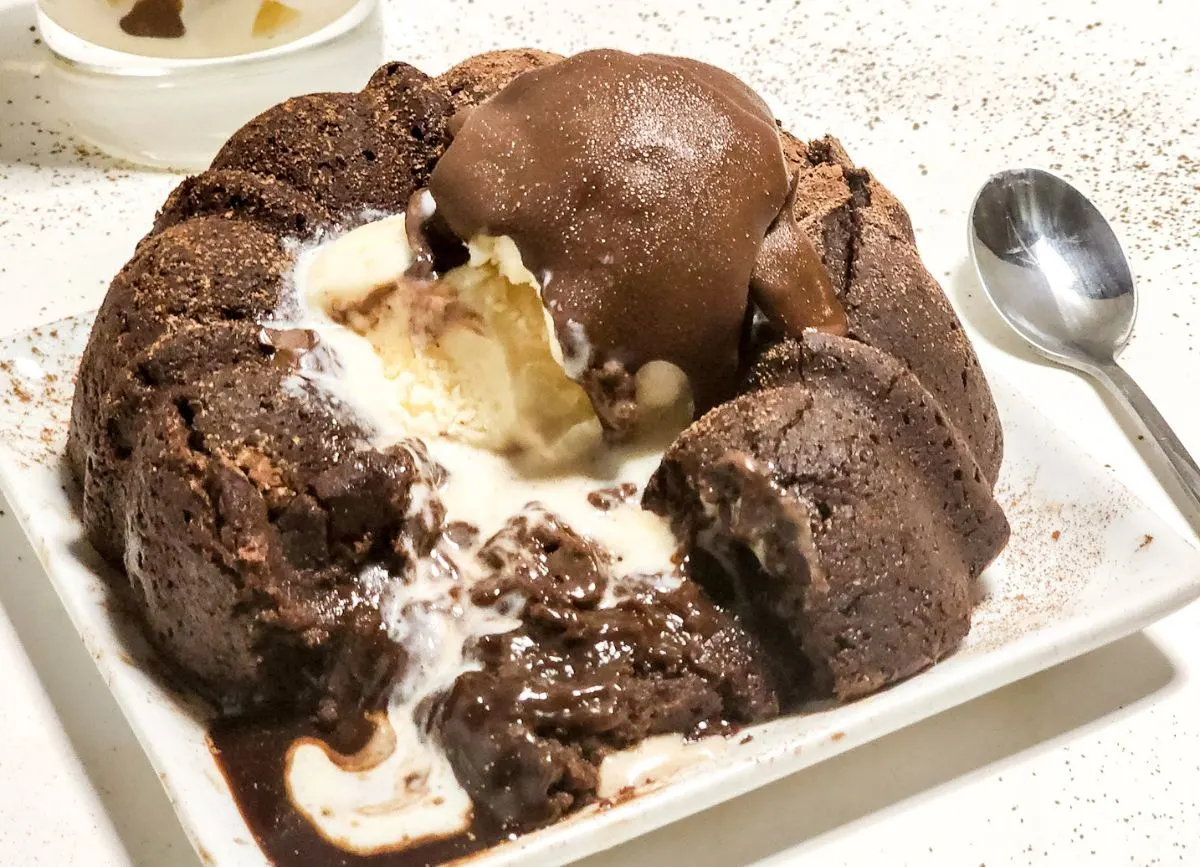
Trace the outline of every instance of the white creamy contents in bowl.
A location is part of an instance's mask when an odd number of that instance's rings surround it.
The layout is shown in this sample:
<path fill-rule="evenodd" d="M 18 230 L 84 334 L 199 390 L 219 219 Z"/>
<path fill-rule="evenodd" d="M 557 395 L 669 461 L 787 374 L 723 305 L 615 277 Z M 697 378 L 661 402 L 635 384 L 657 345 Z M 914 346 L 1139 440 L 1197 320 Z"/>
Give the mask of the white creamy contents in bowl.
<path fill-rule="evenodd" d="M 304 38 L 331 24 L 359 4 L 362 0 L 40 0 L 41 11 L 59 26 L 97 46 L 131 54 L 175 59 L 229 57 L 266 50 Z"/>

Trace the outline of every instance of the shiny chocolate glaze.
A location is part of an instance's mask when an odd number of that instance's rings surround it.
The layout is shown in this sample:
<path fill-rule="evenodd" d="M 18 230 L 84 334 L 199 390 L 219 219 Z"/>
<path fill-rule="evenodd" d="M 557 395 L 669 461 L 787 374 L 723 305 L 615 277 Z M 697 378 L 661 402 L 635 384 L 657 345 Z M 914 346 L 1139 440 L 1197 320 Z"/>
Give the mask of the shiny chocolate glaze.
<path fill-rule="evenodd" d="M 787 205 L 790 185 L 773 115 L 757 95 L 729 73 L 693 60 L 597 49 L 524 74 L 454 124 L 456 136 L 431 175 L 430 186 L 441 217 L 462 240 L 481 234 L 510 236 L 537 279 L 568 363 L 604 372 L 609 383 L 619 368 L 629 375 L 651 360 L 671 361 L 689 375 L 698 411 L 731 397 L 738 367 L 739 347 L 751 294 L 793 334 L 810 327 L 844 334 L 845 317 L 809 240 L 797 229 Z M 619 413 L 616 421 L 629 423 L 628 413 Z"/>

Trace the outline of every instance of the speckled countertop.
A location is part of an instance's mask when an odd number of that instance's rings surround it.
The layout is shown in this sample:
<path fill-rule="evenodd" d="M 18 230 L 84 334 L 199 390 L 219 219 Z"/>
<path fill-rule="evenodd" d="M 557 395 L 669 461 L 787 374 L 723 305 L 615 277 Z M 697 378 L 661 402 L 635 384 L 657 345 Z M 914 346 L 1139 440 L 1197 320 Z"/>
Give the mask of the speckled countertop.
<path fill-rule="evenodd" d="M 856 3 L 766 0 L 552 3 L 505 0 L 395 0 L 388 11 L 395 55 L 435 73 L 460 56 L 489 48 L 529 43 L 561 51 L 601 45 L 692 54 L 735 70 L 765 94 L 785 123 L 804 135 L 832 131 L 909 206 L 925 258 L 952 295 L 990 371 L 1026 384 L 1030 399 L 1182 532 L 1192 532 L 1152 472 L 1158 465 L 1148 448 L 1086 381 L 1037 362 L 1008 335 L 981 298 L 966 265 L 964 214 L 976 187 L 992 169 L 1025 162 L 1056 168 L 1091 191 L 1118 223 L 1144 292 L 1137 334 L 1124 359 L 1187 443 L 1200 454 L 1200 407 L 1195 398 L 1200 362 L 1200 268 L 1200 49 L 1193 43 L 1200 16 L 1191 0 L 991 3 Z M 1200 607 L 1193 606 L 1142 633 L 591 860 L 588 867 L 813 863 L 822 865 L 1195 864 L 1200 855 Z M 197 865 L 167 800 L 11 517 L 0 515 L 0 840 L 0 865 Z M 28 0 L 0 0 L 0 334 L 93 308 L 176 177 L 134 169 L 89 151 L 59 131 Z"/>

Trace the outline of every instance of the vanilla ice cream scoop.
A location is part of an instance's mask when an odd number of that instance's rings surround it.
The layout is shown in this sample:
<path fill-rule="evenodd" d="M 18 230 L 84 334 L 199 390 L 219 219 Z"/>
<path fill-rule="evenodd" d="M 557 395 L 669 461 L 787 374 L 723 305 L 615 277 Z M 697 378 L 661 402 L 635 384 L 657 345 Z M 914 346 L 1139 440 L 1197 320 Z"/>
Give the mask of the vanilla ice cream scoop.
<path fill-rule="evenodd" d="M 302 271 L 303 294 L 308 306 L 368 341 L 391 393 L 371 395 L 372 403 L 391 402 L 405 429 L 421 437 L 442 436 L 541 465 L 556 465 L 593 448 L 601 439 L 600 423 L 582 387 L 570 378 L 543 307 L 537 281 L 523 265 L 515 246 L 508 238 L 477 237 L 469 246 L 470 261 L 436 278 L 420 279 L 412 277 L 414 258 L 404 214 L 363 225 L 314 250 Z M 338 352 L 344 367 L 347 353 Z"/>

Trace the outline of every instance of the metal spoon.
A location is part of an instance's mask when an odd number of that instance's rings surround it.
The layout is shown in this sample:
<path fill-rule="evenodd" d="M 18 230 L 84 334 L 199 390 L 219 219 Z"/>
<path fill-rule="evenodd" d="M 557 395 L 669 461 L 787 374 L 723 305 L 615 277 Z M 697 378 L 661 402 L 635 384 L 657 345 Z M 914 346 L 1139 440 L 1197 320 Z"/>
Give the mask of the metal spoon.
<path fill-rule="evenodd" d="M 971 255 L 985 291 L 1002 317 L 1032 346 L 1051 359 L 1090 374 L 1106 385 L 1132 413 L 1139 417 L 1177 475 L 1196 510 L 1200 514 L 1200 468 L 1143 391 L 1114 359 L 1130 337 L 1137 310 L 1137 296 L 1130 268 L 1112 228 L 1089 199 L 1064 180 L 1051 173 L 1036 169 L 1012 169 L 993 175 L 982 187 L 971 207 L 969 233 Z"/>

